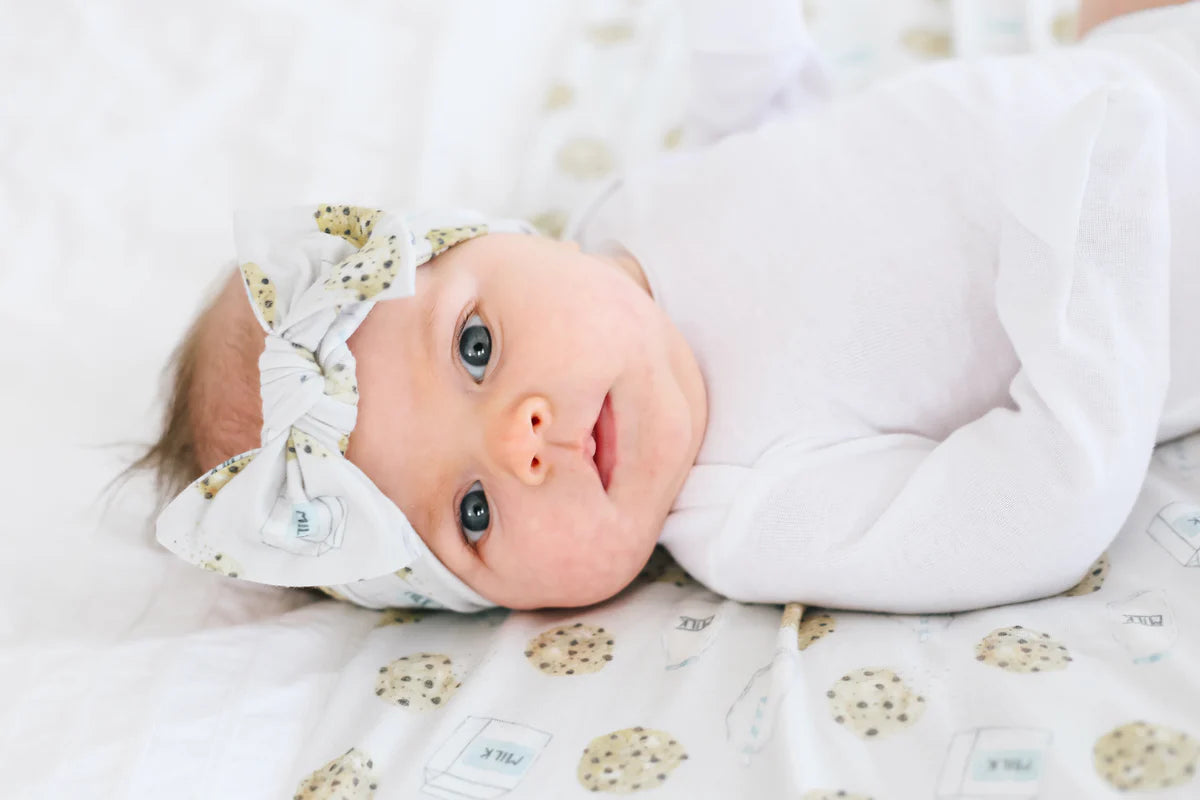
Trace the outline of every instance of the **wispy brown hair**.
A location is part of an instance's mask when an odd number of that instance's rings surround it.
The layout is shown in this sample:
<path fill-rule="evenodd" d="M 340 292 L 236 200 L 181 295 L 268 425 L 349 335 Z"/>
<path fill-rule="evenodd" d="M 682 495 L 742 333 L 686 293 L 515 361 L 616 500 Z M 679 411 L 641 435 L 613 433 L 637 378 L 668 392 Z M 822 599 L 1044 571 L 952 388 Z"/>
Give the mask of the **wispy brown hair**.
<path fill-rule="evenodd" d="M 258 404 L 257 357 L 263 346 L 263 335 L 242 295 L 240 272 L 230 277 L 196 317 L 162 369 L 160 396 L 166 395 L 157 440 L 147 447 L 113 481 L 123 481 L 138 473 L 152 473 L 159 509 L 208 469 L 226 459 L 257 445 L 262 412 Z"/>

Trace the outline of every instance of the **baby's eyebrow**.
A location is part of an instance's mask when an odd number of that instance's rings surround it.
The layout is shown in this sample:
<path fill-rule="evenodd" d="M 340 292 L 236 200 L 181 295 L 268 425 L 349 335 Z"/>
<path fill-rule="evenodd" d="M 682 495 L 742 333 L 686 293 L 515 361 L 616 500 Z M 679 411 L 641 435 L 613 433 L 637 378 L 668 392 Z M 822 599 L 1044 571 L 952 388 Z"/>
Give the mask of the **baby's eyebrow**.
<path fill-rule="evenodd" d="M 422 336 L 425 345 L 424 349 L 431 364 L 436 363 L 436 327 L 441 303 L 444 293 L 435 293 L 433 301 L 426 304 L 425 312 L 423 317 Z"/>
<path fill-rule="evenodd" d="M 438 533 L 446 524 L 447 508 L 452 506 L 456 489 L 448 476 L 447 471 L 434 467 L 433 492 L 424 514 L 425 528 L 433 539 L 438 538 Z M 439 362 L 437 335 L 437 324 L 443 300 L 447 294 L 431 286 L 429 290 L 434 293 L 432 300 L 425 305 L 422 324 L 422 335 L 424 351 L 430 376 L 440 375 L 442 366 Z M 457 535 L 458 531 L 457 521 L 452 519 L 452 529 Z M 440 390 L 440 386 L 435 376 L 432 384 Z M 451 517 L 456 512 L 452 509 Z"/>
<path fill-rule="evenodd" d="M 435 543 L 443 539 L 443 530 L 447 523 L 448 511 L 453 506 L 454 496 L 454 488 L 448 484 L 446 472 L 435 465 L 430 471 L 429 481 L 422 486 L 413 507 L 401 509 L 426 544 L 441 558 L 440 549 Z M 453 533 L 458 533 L 457 524 L 452 524 Z M 432 494 L 425 494 L 427 490 L 432 490 Z"/>

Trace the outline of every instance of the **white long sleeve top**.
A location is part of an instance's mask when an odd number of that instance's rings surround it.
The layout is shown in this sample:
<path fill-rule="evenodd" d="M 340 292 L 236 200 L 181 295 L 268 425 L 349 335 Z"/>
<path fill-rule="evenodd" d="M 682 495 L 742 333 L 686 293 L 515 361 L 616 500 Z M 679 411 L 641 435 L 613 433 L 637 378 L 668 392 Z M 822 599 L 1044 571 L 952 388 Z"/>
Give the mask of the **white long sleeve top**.
<path fill-rule="evenodd" d="M 1136 502 L 1154 445 L 1200 426 L 1200 2 L 1108 22 L 1081 46 L 1040 54 L 923 67 L 819 108 L 822 77 L 792 0 L 758 2 L 752 14 L 725 13 L 728 3 L 688 0 L 696 94 L 688 121 L 693 149 L 626 172 L 577 215 L 568 233 L 591 252 L 623 247 L 642 264 L 655 299 L 681 330 L 696 354 L 709 394 L 709 424 L 697 459 L 666 523 L 660 540 L 696 579 L 734 599 L 904 613 L 950 612 L 1044 597 L 1072 586 L 1114 538 Z"/>

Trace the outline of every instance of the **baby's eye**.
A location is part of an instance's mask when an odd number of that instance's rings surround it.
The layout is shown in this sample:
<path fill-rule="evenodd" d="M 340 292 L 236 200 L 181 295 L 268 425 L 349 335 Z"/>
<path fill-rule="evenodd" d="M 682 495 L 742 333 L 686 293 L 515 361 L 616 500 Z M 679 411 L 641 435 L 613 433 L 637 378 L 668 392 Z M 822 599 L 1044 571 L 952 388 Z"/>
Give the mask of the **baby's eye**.
<path fill-rule="evenodd" d="M 466 322 L 459 337 L 458 346 L 458 351 L 461 358 L 468 371 L 477 383 L 482 381 L 491 353 L 491 339 L 490 334 L 479 315 L 473 313 Z"/>
<path fill-rule="evenodd" d="M 480 482 L 476 481 L 471 487 L 460 503 L 460 522 L 463 534 L 471 544 L 477 543 L 486 531 L 490 521 L 490 514 L 486 496 Z"/>

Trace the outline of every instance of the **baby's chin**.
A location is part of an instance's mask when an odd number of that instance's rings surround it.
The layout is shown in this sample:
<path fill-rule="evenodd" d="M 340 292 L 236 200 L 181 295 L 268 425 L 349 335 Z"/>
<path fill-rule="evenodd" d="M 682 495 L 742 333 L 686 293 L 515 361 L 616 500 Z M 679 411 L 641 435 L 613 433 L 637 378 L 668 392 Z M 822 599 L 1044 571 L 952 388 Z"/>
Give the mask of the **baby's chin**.
<path fill-rule="evenodd" d="M 533 610 L 551 608 L 573 608 L 591 606 L 605 601 L 617 595 L 637 577 L 641 567 L 632 571 L 623 581 L 608 585 L 593 587 L 576 586 L 564 591 L 534 594 L 521 587 L 515 587 L 510 601 L 498 604 L 514 610 Z"/>

